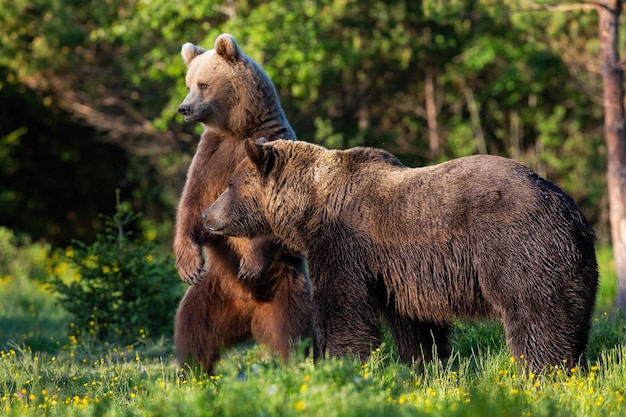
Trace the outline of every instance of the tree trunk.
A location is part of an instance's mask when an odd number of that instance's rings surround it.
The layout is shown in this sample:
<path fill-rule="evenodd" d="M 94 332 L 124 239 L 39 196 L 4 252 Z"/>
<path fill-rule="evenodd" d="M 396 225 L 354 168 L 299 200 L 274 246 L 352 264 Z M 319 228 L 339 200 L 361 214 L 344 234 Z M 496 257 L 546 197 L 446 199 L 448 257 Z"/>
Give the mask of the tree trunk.
<path fill-rule="evenodd" d="M 523 128 L 519 114 L 517 110 L 514 109 L 509 111 L 510 127 L 510 155 L 512 159 L 516 160 L 521 161 L 522 155 L 522 135 Z"/>
<path fill-rule="evenodd" d="M 617 307 L 626 313 L 626 133 L 625 129 L 623 71 L 619 63 L 618 40 L 618 22 L 622 6 L 621 0 L 602 0 L 598 6 L 599 22 L 599 33 L 601 46 L 603 87 L 605 122 L 605 139 L 607 147 L 607 179 L 609 203 L 610 228 L 618 281 Z"/>
<path fill-rule="evenodd" d="M 430 154 L 431 159 L 435 161 L 440 157 L 440 146 L 438 130 L 437 113 L 438 113 L 435 95 L 435 76 L 433 70 L 427 68 L 425 76 L 425 103 L 427 119 Z"/>
<path fill-rule="evenodd" d="M 474 135 L 476 139 L 477 149 L 479 154 L 488 154 L 487 146 L 483 130 L 481 124 L 479 108 L 474 95 L 472 89 L 467 86 L 464 87 L 464 92 L 468 109 L 470 114 Z"/>

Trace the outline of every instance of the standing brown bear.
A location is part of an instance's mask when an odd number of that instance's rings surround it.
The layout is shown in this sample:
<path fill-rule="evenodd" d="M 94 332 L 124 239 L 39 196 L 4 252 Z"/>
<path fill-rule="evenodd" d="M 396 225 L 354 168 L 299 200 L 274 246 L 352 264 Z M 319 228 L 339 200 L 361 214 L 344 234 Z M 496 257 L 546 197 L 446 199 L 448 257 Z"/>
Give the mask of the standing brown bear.
<path fill-rule="evenodd" d="M 296 136 L 286 119 L 273 84 L 262 68 L 244 53 L 231 35 L 223 34 L 216 39 L 214 49 L 207 51 L 190 43 L 183 44 L 181 54 L 187 67 L 186 84 L 189 92 L 179 109 L 186 122 L 196 121 L 202 123 L 204 130 L 189 169 L 177 212 L 174 248 L 177 269 L 182 280 L 192 285 L 180 302 L 175 321 L 175 345 L 179 364 L 199 365 L 209 373 L 221 350 L 251 338 L 265 344 L 284 358 L 289 356 L 291 342 L 311 336 L 310 286 L 303 257 L 297 252 L 286 250 L 274 239 L 263 240 L 259 246 L 247 239 L 210 235 L 203 227 L 201 214 L 225 189 L 230 176 L 245 154 L 243 143 L 245 138 L 265 136 L 271 139 L 280 137 L 295 140 Z M 248 256 L 262 263 L 256 267 L 258 273 L 253 281 L 241 281 L 237 276 L 241 256 Z"/>
<path fill-rule="evenodd" d="M 516 358 L 521 358 L 535 371 L 547 365 L 574 366 L 584 358 L 598 281 L 594 231 L 572 200 L 560 189 L 517 162 L 500 157 L 483 155 L 461 158 L 430 167 L 408 169 L 386 151 L 366 148 L 338 151 L 303 142 L 276 141 L 269 143 L 246 141 L 247 158 L 234 172 L 226 191 L 203 213 L 206 229 L 218 235 L 255 237 L 276 235 L 285 245 L 306 255 L 313 287 L 314 325 L 318 348 L 332 355 L 350 353 L 365 355 L 380 342 L 379 313 L 389 324 L 402 360 L 410 363 L 433 359 L 434 343 L 440 357 L 449 354 L 450 322 L 456 318 L 475 318 L 499 315 L 503 319 L 508 346 Z"/>

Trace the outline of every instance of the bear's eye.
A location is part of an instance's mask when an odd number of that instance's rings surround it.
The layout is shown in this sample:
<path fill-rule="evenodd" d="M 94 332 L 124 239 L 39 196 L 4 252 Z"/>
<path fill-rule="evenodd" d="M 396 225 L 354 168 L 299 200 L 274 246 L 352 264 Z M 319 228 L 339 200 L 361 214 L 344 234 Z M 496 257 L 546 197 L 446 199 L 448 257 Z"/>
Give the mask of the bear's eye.
<path fill-rule="evenodd" d="M 204 90 L 208 88 L 208 84 L 204 83 L 199 84 L 198 86 L 200 90 Z"/>

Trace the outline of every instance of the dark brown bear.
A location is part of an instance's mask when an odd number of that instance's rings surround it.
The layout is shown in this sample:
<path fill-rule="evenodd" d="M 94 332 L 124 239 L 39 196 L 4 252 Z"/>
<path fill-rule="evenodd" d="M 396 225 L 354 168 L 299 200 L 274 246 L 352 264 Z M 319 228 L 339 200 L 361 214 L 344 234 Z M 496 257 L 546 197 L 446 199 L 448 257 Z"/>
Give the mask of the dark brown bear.
<path fill-rule="evenodd" d="M 461 158 L 430 167 L 408 169 L 386 151 L 368 148 L 338 151 L 303 142 L 276 141 L 269 143 L 246 141 L 247 158 L 234 172 L 226 191 L 203 214 L 207 230 L 220 235 L 250 237 L 275 235 L 287 246 L 306 255 L 313 287 L 314 325 L 319 349 L 333 355 L 352 353 L 365 357 L 380 341 L 380 314 L 390 327 L 403 361 L 416 363 L 432 359 L 435 346 L 438 356 L 448 356 L 450 323 L 456 318 L 502 317 L 509 349 L 536 371 L 548 365 L 574 366 L 584 358 L 598 282 L 594 231 L 576 205 L 563 191 L 517 162 L 500 157 L 483 155 Z"/>
<path fill-rule="evenodd" d="M 215 40 L 215 49 L 207 51 L 190 43 L 183 45 L 181 53 L 187 68 L 186 82 L 189 92 L 179 109 L 185 120 L 203 123 L 204 131 L 189 169 L 177 212 L 174 249 L 178 271 L 183 281 L 196 285 L 189 288 L 179 305 L 175 322 L 175 344 L 180 364 L 198 365 L 210 372 L 221 349 L 228 348 L 252 337 L 287 359 L 292 342 L 311 335 L 310 286 L 301 254 L 285 249 L 273 239 L 250 243 L 249 239 L 218 236 L 207 233 L 202 224 L 201 211 L 213 203 L 225 188 L 234 169 L 245 156 L 243 139 L 265 135 L 271 139 L 279 137 L 296 140 L 295 134 L 286 119 L 272 82 L 260 66 L 243 53 L 233 37 L 224 33 Z M 249 264 L 255 261 L 256 280 L 244 282 L 236 277 L 242 256 L 250 256 Z"/>

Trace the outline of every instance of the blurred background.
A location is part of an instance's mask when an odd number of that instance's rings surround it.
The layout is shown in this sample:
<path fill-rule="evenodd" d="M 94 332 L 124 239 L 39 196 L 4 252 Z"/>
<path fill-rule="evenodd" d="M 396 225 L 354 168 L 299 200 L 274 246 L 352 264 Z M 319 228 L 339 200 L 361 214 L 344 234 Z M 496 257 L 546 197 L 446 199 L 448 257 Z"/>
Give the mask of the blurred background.
<path fill-rule="evenodd" d="M 244 51 L 264 67 L 276 86 L 288 119 L 300 138 L 330 147 L 377 146 L 393 152 L 408 166 L 426 165 L 477 152 L 503 155 L 525 163 L 571 195 L 597 229 L 600 243 L 609 243 L 606 168 L 597 12 L 584 7 L 563 7 L 556 11 L 542 6 L 551 2 L 515 0 L 412 1 L 378 0 L 259 1 L 251 0 L 17 0 L 3 1 L 0 16 L 0 224 L 20 237 L 62 247 L 77 239 L 90 243 L 104 228 L 103 216 L 116 212 L 116 190 L 120 190 L 120 202 L 142 215 L 134 227 L 137 235 L 170 249 L 176 205 L 202 127 L 184 123 L 176 110 L 186 93 L 180 47 L 187 40 L 211 50 L 215 38 L 224 31 L 234 35 Z"/>

